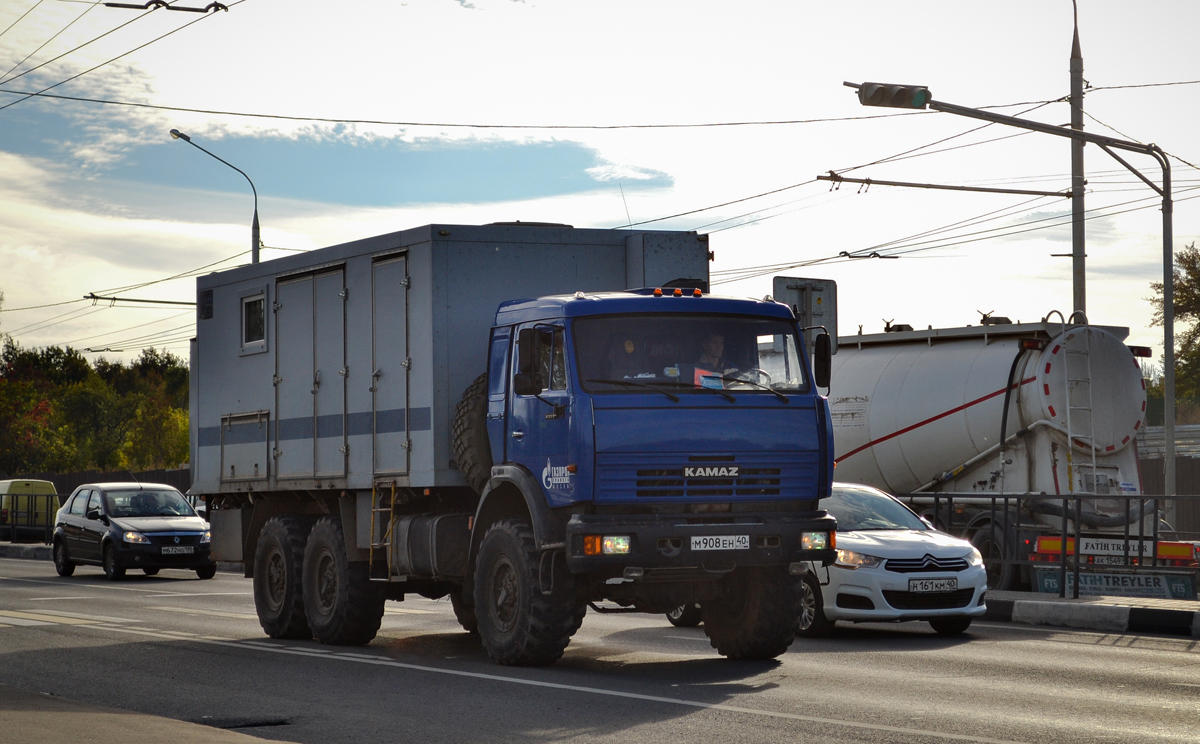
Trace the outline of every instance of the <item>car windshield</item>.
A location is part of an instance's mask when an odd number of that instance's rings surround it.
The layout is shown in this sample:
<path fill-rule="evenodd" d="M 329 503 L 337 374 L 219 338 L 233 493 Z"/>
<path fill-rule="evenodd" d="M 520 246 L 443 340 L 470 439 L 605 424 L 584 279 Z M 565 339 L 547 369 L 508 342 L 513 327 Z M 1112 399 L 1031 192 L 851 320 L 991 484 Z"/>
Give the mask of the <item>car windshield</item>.
<path fill-rule="evenodd" d="M 586 317 L 577 319 L 572 326 L 580 379 L 586 391 L 652 394 L 711 390 L 736 390 L 740 392 L 764 394 L 805 392 L 808 385 L 794 323 L 784 319 L 728 315 L 698 315 L 676 313 Z"/>
<path fill-rule="evenodd" d="M 106 492 L 104 497 L 107 514 L 112 517 L 191 516 L 197 515 L 179 492 L 164 490 L 123 490 Z"/>
<path fill-rule="evenodd" d="M 917 515 L 905 506 L 886 494 L 870 489 L 835 486 L 831 496 L 821 500 L 820 505 L 836 518 L 838 531 L 882 530 L 926 530 L 931 529 Z"/>

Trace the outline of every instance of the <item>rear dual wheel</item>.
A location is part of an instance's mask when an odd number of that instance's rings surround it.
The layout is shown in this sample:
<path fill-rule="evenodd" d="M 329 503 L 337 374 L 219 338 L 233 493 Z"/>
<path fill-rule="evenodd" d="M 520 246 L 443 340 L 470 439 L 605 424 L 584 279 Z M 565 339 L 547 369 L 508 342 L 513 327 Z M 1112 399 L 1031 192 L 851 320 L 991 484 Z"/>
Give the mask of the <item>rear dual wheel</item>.
<path fill-rule="evenodd" d="M 378 632 L 384 612 L 385 597 L 381 589 L 370 581 L 368 564 L 364 562 L 349 562 L 341 522 L 331 517 L 324 517 L 317 522 L 309 535 L 303 558 L 303 603 L 308 626 L 314 638 L 325 645 L 362 645 L 370 642 Z"/>

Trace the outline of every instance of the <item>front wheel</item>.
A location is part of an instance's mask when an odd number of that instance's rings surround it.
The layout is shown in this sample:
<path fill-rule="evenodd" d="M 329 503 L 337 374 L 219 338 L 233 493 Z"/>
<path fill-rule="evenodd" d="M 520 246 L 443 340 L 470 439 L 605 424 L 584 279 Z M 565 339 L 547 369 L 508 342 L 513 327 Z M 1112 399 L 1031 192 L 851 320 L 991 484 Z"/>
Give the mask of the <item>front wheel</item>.
<path fill-rule="evenodd" d="M 717 601 L 706 601 L 702 606 L 703 623 L 711 644 L 720 654 L 732 659 L 770 659 L 782 655 L 794 640 L 800 612 L 796 582 L 783 568 L 753 567 L 738 570 L 725 579 L 722 596 Z"/>
<path fill-rule="evenodd" d="M 106 578 L 111 581 L 116 581 L 125 577 L 126 569 L 118 564 L 116 549 L 110 544 L 105 546 L 103 554 L 103 561 L 102 565 Z"/>
<path fill-rule="evenodd" d="M 59 576 L 66 577 L 70 577 L 74 572 L 76 564 L 70 560 L 65 543 L 61 540 L 54 542 L 53 557 L 56 571 Z"/>
<path fill-rule="evenodd" d="M 934 618 L 929 621 L 932 628 L 940 635 L 952 636 L 964 633 L 970 626 L 972 622 L 972 617 L 948 617 Z"/>
<path fill-rule="evenodd" d="M 461 587 L 456 587 L 450 594 L 451 603 L 454 614 L 457 620 L 464 630 L 472 634 L 478 634 L 478 621 L 476 616 L 474 607 L 468 604 L 464 593 L 465 589 Z"/>
<path fill-rule="evenodd" d="M 367 563 L 349 563 L 341 521 L 325 516 L 315 524 L 309 536 L 303 559 L 303 602 L 308 625 L 315 639 L 324 644 L 337 645 L 362 645 L 371 641 L 377 634 L 384 613 L 385 597 L 379 587 L 371 583 Z"/>
<path fill-rule="evenodd" d="M 804 637 L 822 637 L 830 634 L 833 628 L 833 622 L 829 620 L 824 613 L 823 598 L 820 586 L 817 580 L 810 574 L 805 576 L 803 580 L 798 587 L 800 604 L 799 621 L 796 635 Z"/>
<path fill-rule="evenodd" d="M 543 557 L 536 547 L 531 523 L 525 519 L 506 519 L 492 525 L 484 536 L 478 554 L 474 587 L 475 613 L 482 642 L 490 657 L 501 665 L 524 666 L 548 665 L 560 658 L 583 619 L 587 607 L 576 600 L 574 580 L 559 555 L 550 555 L 544 572 L 551 581 L 550 594 L 543 593 L 539 578 Z"/>
<path fill-rule="evenodd" d="M 668 620 L 674 627 L 695 627 L 699 625 L 702 620 L 700 606 L 696 603 L 686 603 L 665 614 Z"/>

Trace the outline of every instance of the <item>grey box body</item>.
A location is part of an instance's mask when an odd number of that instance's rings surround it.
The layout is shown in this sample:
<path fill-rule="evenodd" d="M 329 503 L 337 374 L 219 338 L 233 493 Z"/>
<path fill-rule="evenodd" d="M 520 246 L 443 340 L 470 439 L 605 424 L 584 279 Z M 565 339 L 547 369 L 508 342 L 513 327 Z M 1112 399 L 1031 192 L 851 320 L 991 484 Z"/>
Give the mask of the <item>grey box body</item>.
<path fill-rule="evenodd" d="M 709 249 L 704 235 L 666 231 L 628 231 L 506 224 L 480 226 L 430 225 L 210 274 L 197 279 L 198 320 L 191 361 L 191 431 L 193 494 L 331 489 L 369 489 L 380 482 L 413 488 L 466 485 L 453 462 L 450 433 L 455 406 L 471 381 L 486 370 L 489 330 L 500 302 L 557 294 L 658 286 L 682 277 L 708 282 Z M 266 322 L 262 340 L 245 343 L 243 307 L 263 299 Z"/>

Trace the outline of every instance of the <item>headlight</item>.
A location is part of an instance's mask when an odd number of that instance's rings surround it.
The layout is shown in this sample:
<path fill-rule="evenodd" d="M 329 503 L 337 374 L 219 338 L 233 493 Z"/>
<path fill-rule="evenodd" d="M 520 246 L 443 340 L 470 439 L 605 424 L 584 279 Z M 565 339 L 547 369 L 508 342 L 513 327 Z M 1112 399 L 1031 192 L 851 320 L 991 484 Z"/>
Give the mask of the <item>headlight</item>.
<path fill-rule="evenodd" d="M 138 532 L 132 531 L 128 531 L 123 534 L 123 541 L 129 543 L 146 544 L 150 544 L 150 539 Z"/>
<path fill-rule="evenodd" d="M 979 550 L 973 547 L 970 553 L 966 557 L 968 564 L 972 566 L 979 566 L 983 565 L 983 558 Z"/>
<path fill-rule="evenodd" d="M 803 532 L 801 535 L 801 548 L 804 550 L 823 550 L 832 547 L 830 533 L 826 532 Z"/>
<path fill-rule="evenodd" d="M 631 543 L 629 536 L 603 536 L 601 544 L 601 552 L 606 555 L 617 554 L 626 554 L 630 553 Z"/>
<path fill-rule="evenodd" d="M 861 567 L 872 568 L 877 567 L 882 564 L 883 559 L 878 557 L 847 550 L 838 550 L 837 553 L 836 565 L 853 570 Z"/>
<path fill-rule="evenodd" d="M 202 544 L 211 542 L 211 531 L 206 531 L 202 533 L 199 542 Z"/>

